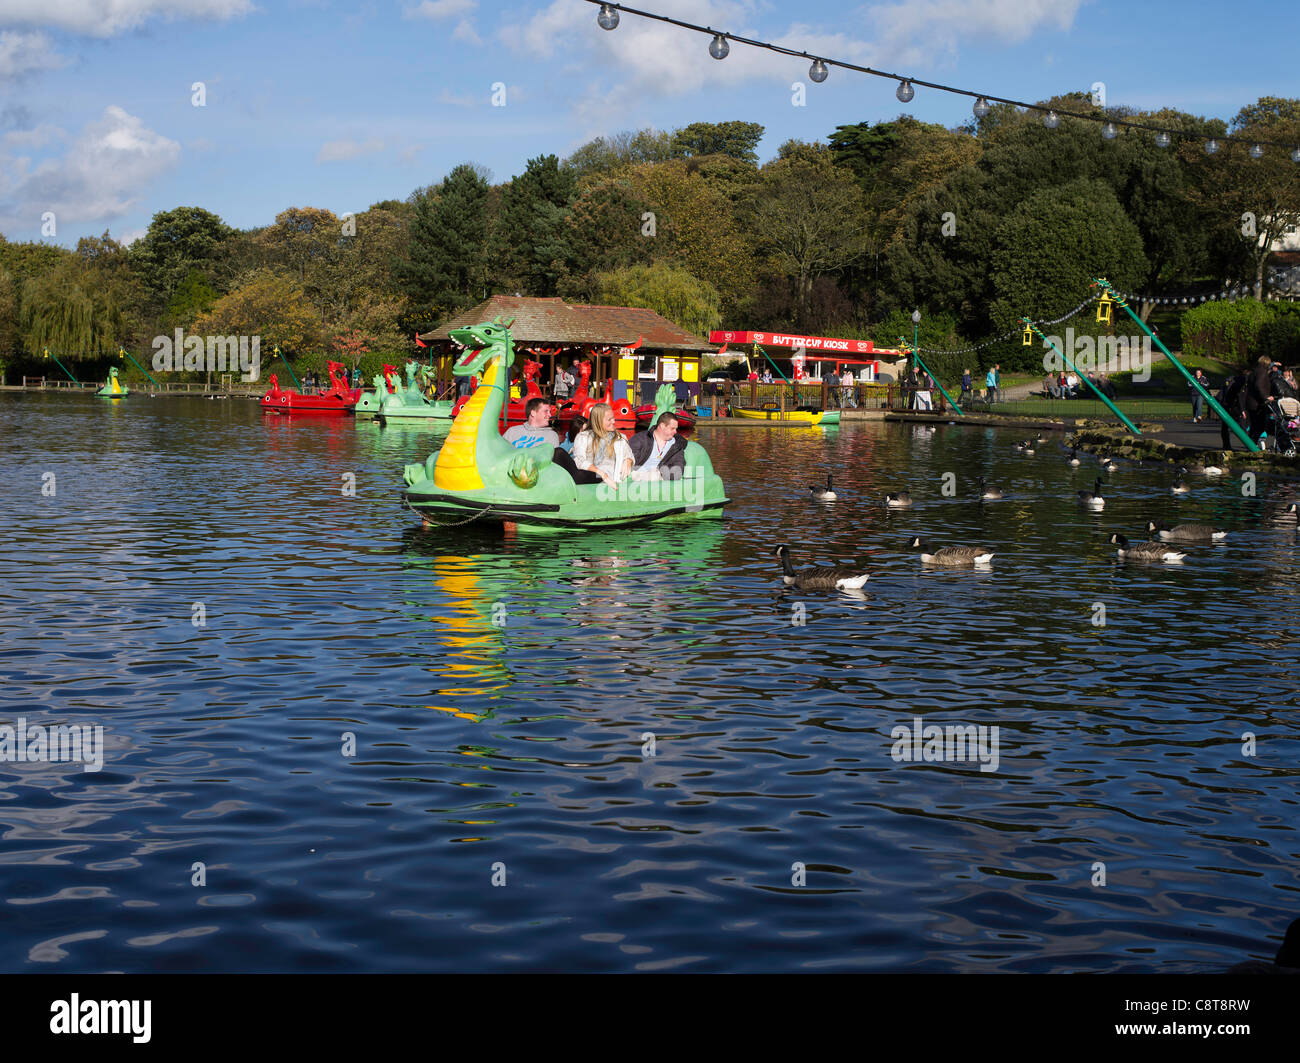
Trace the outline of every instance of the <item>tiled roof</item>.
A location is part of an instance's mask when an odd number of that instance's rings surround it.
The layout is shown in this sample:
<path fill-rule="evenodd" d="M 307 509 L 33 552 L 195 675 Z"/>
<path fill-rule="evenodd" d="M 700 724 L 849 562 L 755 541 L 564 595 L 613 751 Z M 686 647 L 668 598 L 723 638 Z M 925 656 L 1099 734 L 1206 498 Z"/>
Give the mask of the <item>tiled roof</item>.
<path fill-rule="evenodd" d="M 499 316 L 505 319 L 515 318 L 511 332 L 516 345 L 571 346 L 575 345 L 628 346 L 641 337 L 643 349 L 668 349 L 713 352 L 716 348 L 649 309 L 568 304 L 559 298 L 542 298 L 499 295 L 453 317 L 439 329 L 422 335 L 421 340 L 448 340 L 449 329 L 488 322 Z"/>

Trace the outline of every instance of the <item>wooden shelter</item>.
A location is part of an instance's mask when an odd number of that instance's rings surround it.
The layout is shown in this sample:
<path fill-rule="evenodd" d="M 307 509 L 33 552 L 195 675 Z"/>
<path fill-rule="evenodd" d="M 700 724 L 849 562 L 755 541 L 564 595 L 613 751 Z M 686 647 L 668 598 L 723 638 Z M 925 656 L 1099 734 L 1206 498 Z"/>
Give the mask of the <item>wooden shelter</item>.
<path fill-rule="evenodd" d="M 449 319 L 441 328 L 420 336 L 421 341 L 441 349 L 439 363 L 450 384 L 451 348 L 449 330 L 500 319 L 514 319 L 511 330 L 517 354 L 516 369 L 521 372 L 524 355 L 542 363 L 539 383 L 548 392 L 558 369 L 584 359 L 592 360 L 591 393 L 603 391 L 606 380 L 615 380 L 614 397 L 626 397 L 634 403 L 653 401 L 654 393 L 662 382 L 673 383 L 680 403 L 700 394 L 700 357 L 717 352 L 716 346 L 698 338 L 650 309 L 566 303 L 563 299 L 498 295 Z"/>

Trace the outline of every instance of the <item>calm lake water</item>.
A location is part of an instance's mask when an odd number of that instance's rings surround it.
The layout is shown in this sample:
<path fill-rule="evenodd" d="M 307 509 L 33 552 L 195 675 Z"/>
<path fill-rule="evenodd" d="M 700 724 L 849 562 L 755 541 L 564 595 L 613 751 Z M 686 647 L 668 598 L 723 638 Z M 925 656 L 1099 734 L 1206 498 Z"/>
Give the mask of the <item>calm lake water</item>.
<path fill-rule="evenodd" d="M 265 416 L 249 401 L 1 395 L 0 725 L 102 724 L 105 766 L 0 762 L 0 971 L 524 971 L 1207 971 L 1272 953 L 1300 906 L 1300 724 L 1296 658 L 1297 533 L 1271 516 L 1295 485 L 1261 480 L 1257 497 L 1243 497 L 1239 481 L 1195 480 L 1190 498 L 1171 497 L 1169 469 L 1128 465 L 1111 476 L 1102 515 L 1075 504 L 1098 467 L 1069 468 L 1057 439 L 1024 458 L 1010 447 L 1024 432 L 866 424 L 824 430 L 700 429 L 733 500 L 723 520 L 548 539 L 463 529 L 424 531 L 400 503 L 401 467 L 435 449 L 441 431 Z M 920 716 L 925 724 L 999 727 L 999 763 L 895 761 L 890 733 Z M 1106 539 L 1113 530 L 1141 540 L 1147 518 L 1213 522 L 1233 532 L 1225 546 L 1193 546 L 1181 567 L 1120 564 Z M 797 565 L 861 562 L 873 572 L 864 596 L 782 591 L 772 547 L 789 542 Z M 910 535 L 997 550 L 991 570 L 929 571 L 905 547 Z M 805 489 L 831 469 L 842 500 L 818 506 Z M 989 505 L 972 500 L 980 473 L 1011 496 Z M 880 496 L 906 487 L 917 501 L 910 511 L 886 512 Z M 956 474 L 958 497 L 941 494 L 945 472 Z"/>

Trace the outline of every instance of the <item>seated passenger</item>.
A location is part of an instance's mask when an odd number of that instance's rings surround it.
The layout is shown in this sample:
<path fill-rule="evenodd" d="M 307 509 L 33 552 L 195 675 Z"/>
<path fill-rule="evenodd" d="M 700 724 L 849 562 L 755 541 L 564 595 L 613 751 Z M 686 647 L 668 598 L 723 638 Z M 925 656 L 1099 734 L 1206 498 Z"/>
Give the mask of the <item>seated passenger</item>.
<path fill-rule="evenodd" d="M 592 407 L 590 414 L 590 427 L 579 434 L 574 442 L 572 455 L 573 461 L 579 471 L 594 473 L 609 486 L 617 486 L 630 472 L 634 458 L 625 438 L 615 428 L 614 417 L 610 404 L 600 403 Z"/>
<path fill-rule="evenodd" d="M 672 412 L 665 412 L 659 416 L 653 429 L 640 432 L 632 437 L 629 444 L 635 463 L 632 478 L 636 480 L 667 480 L 680 479 L 684 476 L 686 440 L 678 435 L 678 419 Z"/>
<path fill-rule="evenodd" d="M 513 426 L 504 433 L 504 439 L 517 449 L 527 449 L 545 444 L 558 446 L 560 441 L 557 433 L 549 427 L 551 408 L 544 398 L 535 397 L 528 400 L 525 409 L 526 423 Z"/>
<path fill-rule="evenodd" d="M 572 418 L 568 432 L 565 438 L 560 444 L 560 448 L 567 453 L 572 453 L 573 442 L 580 433 L 588 427 L 588 419 L 579 414 L 575 414 Z"/>

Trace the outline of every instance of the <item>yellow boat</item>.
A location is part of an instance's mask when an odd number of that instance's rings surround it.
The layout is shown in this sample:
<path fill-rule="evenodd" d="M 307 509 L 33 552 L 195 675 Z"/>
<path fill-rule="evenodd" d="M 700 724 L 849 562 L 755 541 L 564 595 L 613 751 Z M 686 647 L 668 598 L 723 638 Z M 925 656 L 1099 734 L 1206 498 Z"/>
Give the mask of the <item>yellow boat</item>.
<path fill-rule="evenodd" d="M 734 416 L 749 419 L 785 422 L 795 422 L 812 426 L 820 424 L 825 415 L 823 411 L 788 410 L 783 413 L 773 404 L 768 404 L 771 408 L 755 409 L 746 409 L 733 406 L 730 413 Z"/>

